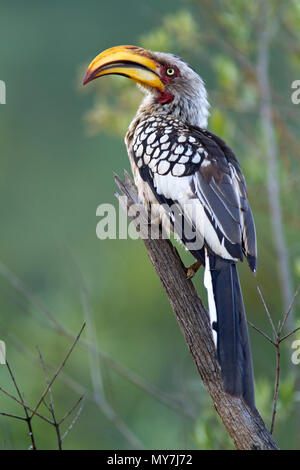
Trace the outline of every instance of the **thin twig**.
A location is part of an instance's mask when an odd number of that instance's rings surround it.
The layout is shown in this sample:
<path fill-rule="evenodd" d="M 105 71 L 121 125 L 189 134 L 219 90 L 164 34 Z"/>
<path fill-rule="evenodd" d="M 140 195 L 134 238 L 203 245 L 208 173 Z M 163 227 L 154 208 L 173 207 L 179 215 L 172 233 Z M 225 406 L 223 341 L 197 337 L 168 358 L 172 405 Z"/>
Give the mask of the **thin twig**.
<path fill-rule="evenodd" d="M 84 405 L 85 399 L 84 397 L 81 405 L 79 409 L 71 423 L 65 432 L 62 437 L 62 442 L 65 438 L 69 433 L 77 421 L 82 411 Z"/>
<path fill-rule="evenodd" d="M 270 433 L 273 434 L 274 430 L 278 401 L 279 390 L 280 376 L 280 359 L 281 353 L 280 349 L 281 343 L 299 330 L 300 330 L 300 327 L 294 329 L 290 332 L 285 335 L 286 336 L 281 337 L 282 331 L 286 323 L 288 317 L 292 309 L 297 296 L 300 290 L 300 285 L 296 291 L 290 304 L 286 312 L 283 316 L 282 322 L 279 321 L 278 327 L 277 331 L 276 329 L 265 301 L 261 291 L 258 286 L 257 288 L 265 310 L 273 331 L 274 340 L 271 340 L 267 334 L 262 331 L 250 322 L 248 322 L 255 330 L 265 337 L 268 341 L 272 343 L 275 348 L 276 354 L 276 368 L 274 390 L 272 415 L 270 429 Z"/>
<path fill-rule="evenodd" d="M 66 383 L 69 387 L 81 395 L 85 395 L 87 399 L 96 404 L 96 405 L 104 415 L 116 428 L 128 442 L 133 447 L 131 448 L 140 449 L 144 448 L 143 444 L 140 441 L 122 420 L 119 418 L 117 416 L 113 409 L 108 405 L 100 402 L 96 400 L 94 394 L 90 392 L 85 388 L 78 382 L 73 378 L 72 378 L 62 371 L 61 370 L 60 375 L 61 380 Z M 11 334 L 6 333 L 6 336 L 10 338 L 14 343 L 21 353 L 28 355 L 32 362 L 36 363 L 37 361 L 36 357 L 32 355 L 30 351 L 22 345 Z M 47 364 L 47 367 L 51 367 L 51 369 L 56 370 L 54 366 Z"/>
<path fill-rule="evenodd" d="M 15 376 L 14 375 L 10 367 L 8 362 L 6 360 L 6 366 L 8 370 L 18 395 L 23 407 L 25 414 L 30 438 L 31 442 L 31 448 L 32 450 L 36 450 L 35 438 L 34 437 L 31 421 L 31 417 L 29 415 L 28 410 L 25 403 L 22 395 L 16 382 Z"/>
<path fill-rule="evenodd" d="M 17 398 L 2 387 L 0 385 L 0 391 L 1 391 L 6 395 L 24 407 L 29 411 L 33 414 L 39 417 L 43 420 L 49 424 L 53 425 L 53 422 L 49 419 L 35 411 L 30 407 L 22 401 Z"/>
<path fill-rule="evenodd" d="M 279 390 L 280 372 L 280 344 L 279 342 L 275 345 L 276 351 L 276 365 L 275 384 L 274 388 L 273 405 L 272 418 L 271 420 L 270 433 L 273 434 L 274 430 L 276 414 L 277 413 L 278 395 Z"/>
<path fill-rule="evenodd" d="M 40 360 L 44 373 L 46 381 L 47 386 L 49 386 L 50 406 L 50 411 L 53 418 L 53 421 L 57 436 L 58 444 L 58 449 L 62 451 L 62 441 L 60 431 L 59 424 L 57 421 L 55 412 L 54 407 L 54 402 L 51 388 L 49 385 L 49 379 L 47 373 L 45 364 L 40 350 L 38 346 L 36 346 L 38 351 Z M 47 408 L 49 407 L 46 404 Z"/>
<path fill-rule="evenodd" d="M 28 406 L 25 402 L 18 386 L 14 375 L 8 363 L 6 361 L 6 365 L 16 390 L 19 398 L 16 397 L 2 387 L 0 385 L 0 391 L 24 407 L 25 417 L 21 417 L 10 413 L 0 412 L 0 415 L 9 417 L 27 422 L 29 433 L 31 440 L 31 445 L 30 449 L 36 450 L 36 446 L 32 430 L 31 421 L 34 416 L 38 416 L 43 420 L 54 427 L 56 431 L 58 442 L 58 449 L 62 451 L 62 439 L 60 431 L 60 425 L 74 410 L 81 401 L 83 397 L 81 397 L 76 403 L 64 416 L 60 421 L 57 420 L 54 408 L 54 402 L 51 387 L 55 380 L 61 372 L 69 357 L 78 341 L 85 326 L 85 323 L 84 323 L 60 366 L 56 371 L 50 382 L 46 369 L 46 365 L 43 359 L 41 352 L 37 346 L 37 349 L 39 354 L 39 358 L 46 380 L 47 385 L 34 409 Z M 37 410 L 41 403 L 43 402 L 52 415 L 53 421 L 40 414 Z M 69 428 L 68 432 L 78 418 L 82 408 L 80 410 L 72 424 Z M 49 392 L 50 399 L 50 407 L 46 402 L 46 397 Z"/>
<path fill-rule="evenodd" d="M 274 339 L 275 340 L 277 336 L 277 331 L 275 327 L 269 311 L 265 301 L 262 293 L 259 286 L 257 286 L 257 289 L 263 304 L 267 315 L 271 326 L 273 331 Z"/>
<path fill-rule="evenodd" d="M 300 289 L 300 284 L 293 296 L 292 300 L 285 314 L 282 322 L 280 326 L 279 327 L 278 333 L 279 335 L 280 336 L 284 327 L 291 312 L 294 305 L 296 299 L 299 293 Z"/>
<path fill-rule="evenodd" d="M 280 343 L 287 339 L 287 338 L 291 336 L 295 333 L 300 330 L 300 327 L 295 328 L 293 331 L 292 331 L 281 338 L 280 339 Z"/>
<path fill-rule="evenodd" d="M 72 407 L 61 419 L 58 424 L 61 425 L 72 413 L 77 407 L 82 400 L 84 399 L 84 395 L 82 395 L 76 402 Z"/>
<path fill-rule="evenodd" d="M 47 393 L 48 393 L 49 389 L 52 385 L 65 365 L 68 359 L 79 339 L 84 329 L 86 324 L 84 323 L 69 350 L 67 354 L 51 380 L 48 384 L 41 397 L 38 401 L 34 409 L 33 415 L 35 413 L 39 407 Z"/>
<path fill-rule="evenodd" d="M 248 320 L 247 319 L 247 323 L 254 329 L 264 337 L 272 344 L 275 346 L 276 346 L 276 343 L 265 333 L 257 327 L 251 322 Z"/>
<path fill-rule="evenodd" d="M 26 421 L 28 420 L 24 417 L 8 413 L 2 412 L 0 412 L 0 415 L 8 417 L 10 417 L 24 421 Z"/>

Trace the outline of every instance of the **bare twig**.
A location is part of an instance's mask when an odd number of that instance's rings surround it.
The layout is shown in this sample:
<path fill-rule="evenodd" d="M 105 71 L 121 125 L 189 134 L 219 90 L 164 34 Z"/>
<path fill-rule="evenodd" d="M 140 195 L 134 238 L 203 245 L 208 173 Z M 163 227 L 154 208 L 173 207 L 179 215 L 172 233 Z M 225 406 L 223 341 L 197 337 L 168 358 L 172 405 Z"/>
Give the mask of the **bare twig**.
<path fill-rule="evenodd" d="M 6 360 L 6 365 L 18 395 L 23 407 L 25 414 L 26 418 L 25 419 L 27 423 L 30 438 L 31 442 L 31 448 L 32 450 L 36 450 L 35 438 L 34 437 L 31 420 L 31 416 L 29 416 L 28 410 L 24 401 L 22 395 L 16 382 L 15 376 L 14 375 L 7 361 Z"/>
<path fill-rule="evenodd" d="M 13 395 L 7 391 L 7 390 L 0 386 L 0 391 L 1 391 L 6 395 L 21 405 L 27 409 L 25 410 L 32 412 L 30 413 L 34 414 L 49 424 L 53 425 L 53 422 L 49 419 L 36 411 L 33 413 L 34 410 L 22 401 L 17 398 Z"/>
<path fill-rule="evenodd" d="M 128 427 L 125 422 L 120 419 L 110 405 L 105 403 L 101 403 L 95 399 L 95 395 L 85 388 L 78 382 L 73 378 L 69 376 L 65 373 L 62 370 L 59 375 L 61 380 L 65 383 L 72 389 L 79 394 L 86 396 L 86 398 L 92 402 L 94 402 L 99 409 L 104 415 L 116 428 L 133 448 L 137 449 L 141 449 L 144 447 L 140 441 Z M 26 347 L 14 338 L 10 333 L 10 335 L 6 334 L 15 345 L 22 354 L 26 354 L 30 358 L 32 362 L 36 363 L 39 362 Z M 53 425 L 53 422 L 42 416 L 37 412 L 35 414 L 48 422 Z M 56 368 L 52 365 L 47 364 L 47 367 L 56 370 Z M 33 411 L 33 410 L 29 408 L 29 411 Z"/>
<path fill-rule="evenodd" d="M 278 341 L 275 346 L 276 350 L 276 366 L 275 383 L 274 387 L 273 404 L 272 418 L 271 420 L 270 433 L 273 434 L 274 430 L 276 414 L 277 413 L 278 395 L 279 390 L 280 372 L 280 344 Z"/>
<path fill-rule="evenodd" d="M 277 332 L 273 322 L 272 318 L 268 309 L 265 301 L 260 288 L 257 285 L 257 288 L 258 292 L 263 304 L 267 315 L 271 326 L 272 327 L 274 342 L 277 335 Z"/>
<path fill-rule="evenodd" d="M 79 339 L 85 326 L 85 323 L 84 323 L 69 350 L 64 359 L 51 380 L 48 384 L 41 397 L 38 401 L 34 409 L 33 414 L 36 412 L 49 390 L 51 386 L 54 382 L 65 365 L 68 359 Z"/>
<path fill-rule="evenodd" d="M 74 418 L 69 426 L 65 432 L 62 437 L 62 442 L 65 438 L 69 433 L 77 421 L 82 411 L 84 404 L 85 400 L 83 396 L 83 400 L 81 405 Z"/>
<path fill-rule="evenodd" d="M 24 417 L 16 415 L 10 413 L 0 412 L 0 415 L 3 416 L 10 417 L 24 421 L 26 421 L 28 420 Z"/>
<path fill-rule="evenodd" d="M 248 321 L 249 325 L 262 335 L 275 347 L 276 355 L 276 368 L 274 389 L 272 417 L 271 420 L 270 433 L 273 434 L 274 430 L 276 416 L 278 403 L 278 399 L 280 378 L 280 359 L 281 353 L 280 349 L 281 343 L 299 330 L 300 330 L 300 327 L 294 329 L 282 337 L 281 334 L 290 313 L 292 309 L 298 294 L 300 290 L 300 285 L 294 295 L 289 307 L 286 312 L 283 316 L 283 320 L 279 324 L 277 331 L 275 326 L 259 286 L 256 286 L 261 299 L 273 332 L 273 340 L 265 333 L 250 322 Z"/>
<path fill-rule="evenodd" d="M 82 400 L 84 399 L 84 395 L 82 395 L 76 402 L 73 406 L 61 419 L 58 424 L 61 425 L 72 413 L 77 407 Z"/>
<path fill-rule="evenodd" d="M 247 319 L 247 323 L 254 329 L 264 337 L 272 344 L 275 346 L 276 344 L 267 334 L 257 327 L 251 322 L 248 320 Z"/>
<path fill-rule="evenodd" d="M 85 326 L 84 323 L 61 364 L 54 374 L 53 378 L 49 380 L 46 370 L 46 365 L 38 348 L 39 357 L 46 379 L 47 385 L 34 409 L 28 406 L 25 402 L 18 386 L 14 375 L 8 363 L 6 361 L 6 365 L 13 383 L 17 392 L 19 398 L 16 397 L 2 387 L 0 385 L 0 391 L 18 403 L 23 407 L 25 414 L 25 418 L 11 413 L 0 412 L 0 415 L 24 421 L 27 423 L 31 440 L 31 449 L 36 451 L 36 445 L 32 429 L 31 421 L 36 416 L 54 427 L 56 431 L 58 442 L 58 449 L 62 451 L 62 441 L 65 436 L 70 430 L 79 417 L 80 413 L 77 414 L 67 433 L 66 432 L 62 438 L 60 431 L 60 424 L 71 415 L 71 414 L 82 400 L 82 396 L 76 403 L 64 416 L 61 420 L 57 420 L 54 408 L 54 402 L 51 387 L 54 382 L 62 370 L 79 339 L 82 332 Z M 53 421 L 44 416 L 37 411 L 42 402 L 43 402 L 52 415 Z M 49 392 L 50 399 L 50 405 L 48 406 L 46 402 L 46 397 Z M 82 407 L 81 405 L 80 411 L 81 413 Z"/>
<path fill-rule="evenodd" d="M 280 342 L 282 342 L 294 334 L 298 331 L 300 330 L 300 327 L 298 327 L 296 328 L 287 334 L 285 336 L 281 337 Z"/>
<path fill-rule="evenodd" d="M 279 326 L 278 335 L 280 336 L 285 325 L 292 310 L 300 290 L 300 285 L 299 285 L 296 291 L 288 308 L 280 325 Z"/>
<path fill-rule="evenodd" d="M 55 412 L 54 408 L 54 404 L 52 392 L 50 385 L 49 387 L 50 406 L 49 407 L 47 406 L 48 410 L 49 409 L 53 419 L 53 424 L 55 428 L 57 436 L 58 444 L 58 449 L 62 451 L 62 441 L 60 433 L 59 423 L 57 421 Z M 45 364 L 40 350 L 38 346 L 37 345 L 37 349 L 39 354 L 40 361 L 45 375 L 47 387 L 49 384 L 49 379 L 47 373 Z"/>

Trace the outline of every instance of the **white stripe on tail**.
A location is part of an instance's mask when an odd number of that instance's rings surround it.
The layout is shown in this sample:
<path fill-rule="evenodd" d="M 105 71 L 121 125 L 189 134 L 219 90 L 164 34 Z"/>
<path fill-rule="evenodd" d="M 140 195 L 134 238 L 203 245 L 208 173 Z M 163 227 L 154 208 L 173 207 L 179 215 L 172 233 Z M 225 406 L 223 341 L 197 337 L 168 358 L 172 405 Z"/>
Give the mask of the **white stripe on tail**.
<path fill-rule="evenodd" d="M 210 264 L 209 257 L 207 253 L 207 249 L 205 247 L 205 260 L 204 281 L 204 285 L 207 290 L 208 303 L 209 309 L 209 313 L 211 324 L 212 326 L 213 322 L 217 323 L 217 317 L 216 306 L 214 297 L 212 279 L 210 269 Z M 217 333 L 213 328 L 212 330 L 213 338 L 215 345 L 217 345 Z"/>

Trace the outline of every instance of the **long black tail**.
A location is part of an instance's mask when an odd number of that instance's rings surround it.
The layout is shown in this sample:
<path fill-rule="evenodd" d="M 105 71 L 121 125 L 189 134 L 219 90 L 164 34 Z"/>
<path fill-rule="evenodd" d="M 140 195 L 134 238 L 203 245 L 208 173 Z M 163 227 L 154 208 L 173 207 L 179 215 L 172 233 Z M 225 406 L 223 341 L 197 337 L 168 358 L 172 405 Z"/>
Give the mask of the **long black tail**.
<path fill-rule="evenodd" d="M 229 394 L 243 397 L 246 402 L 251 409 L 255 409 L 253 368 L 250 344 L 243 300 L 236 264 L 218 257 L 209 255 L 209 266 L 217 320 L 217 324 L 215 328 L 217 333 L 217 350 L 218 358 L 221 368 L 224 387 Z"/>

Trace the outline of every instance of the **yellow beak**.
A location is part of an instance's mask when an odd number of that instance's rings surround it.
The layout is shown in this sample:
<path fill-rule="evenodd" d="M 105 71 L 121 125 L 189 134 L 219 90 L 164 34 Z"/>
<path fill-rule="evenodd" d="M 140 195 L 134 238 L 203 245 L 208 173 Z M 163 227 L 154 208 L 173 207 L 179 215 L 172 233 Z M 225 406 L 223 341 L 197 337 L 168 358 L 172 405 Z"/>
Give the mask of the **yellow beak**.
<path fill-rule="evenodd" d="M 150 86 L 159 90 L 163 90 L 164 85 L 159 76 L 159 65 L 151 57 L 150 53 L 146 50 L 133 46 L 118 46 L 106 50 L 101 53 L 93 60 L 89 66 L 83 82 L 84 85 L 98 77 L 111 74 L 118 74 L 128 77 L 143 86 Z"/>

